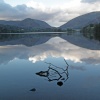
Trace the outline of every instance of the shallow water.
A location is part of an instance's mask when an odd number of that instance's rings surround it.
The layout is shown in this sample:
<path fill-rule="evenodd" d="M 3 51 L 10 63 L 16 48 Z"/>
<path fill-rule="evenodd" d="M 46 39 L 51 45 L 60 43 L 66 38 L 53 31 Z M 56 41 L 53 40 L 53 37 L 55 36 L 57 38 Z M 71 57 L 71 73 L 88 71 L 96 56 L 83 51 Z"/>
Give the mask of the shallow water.
<path fill-rule="evenodd" d="M 99 100 L 100 98 L 100 94 L 99 96 L 100 90 L 100 51 L 98 50 L 92 50 L 80 47 L 76 45 L 72 44 L 65 39 L 61 38 L 61 36 L 57 35 L 49 36 L 35 36 L 34 40 L 34 36 L 30 38 L 23 38 L 16 40 L 6 41 L 6 40 L 0 43 L 1 44 L 0 49 L 0 100 L 68 100 Z"/>

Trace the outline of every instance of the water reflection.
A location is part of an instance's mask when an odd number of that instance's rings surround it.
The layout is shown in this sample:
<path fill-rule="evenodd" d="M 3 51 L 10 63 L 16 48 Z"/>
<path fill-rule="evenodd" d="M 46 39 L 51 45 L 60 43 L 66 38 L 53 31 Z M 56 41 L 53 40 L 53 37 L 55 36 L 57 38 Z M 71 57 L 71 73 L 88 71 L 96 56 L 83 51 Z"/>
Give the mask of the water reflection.
<path fill-rule="evenodd" d="M 38 34 L 32 34 L 34 35 L 30 34 L 1 34 L 0 37 L 0 46 L 9 45 L 24 45 L 28 47 L 35 46 L 33 45 L 38 45 L 44 43 L 50 39 L 51 37 L 52 39 L 52 35 L 48 34 L 47 36 L 45 33 L 45 36 L 42 32 L 42 35 Z"/>
<path fill-rule="evenodd" d="M 56 81 L 57 81 L 57 85 L 60 86 L 62 86 L 64 81 L 65 83 L 69 77 L 68 68 L 69 66 L 66 60 L 64 58 L 65 64 L 66 62 L 66 67 L 65 68 L 59 67 L 51 63 L 44 62 L 47 64 L 49 64 L 48 69 L 49 70 L 37 72 L 36 75 L 40 76 L 41 77 L 46 77 L 49 82 Z"/>
<path fill-rule="evenodd" d="M 84 37 L 84 36 L 79 35 L 75 36 L 77 35 L 64 36 L 64 35 L 60 37 L 66 40 L 72 44 L 73 44 L 80 47 L 85 48 L 92 50 L 100 50 L 100 43 L 98 41 L 92 40 L 89 39 Z"/>
<path fill-rule="evenodd" d="M 1 47 L 0 45 L 0 64 L 8 63 L 8 62 L 13 60 L 17 58 L 22 59 L 28 59 L 28 60 L 33 62 L 34 63 L 38 61 L 42 61 L 51 56 L 52 57 L 58 57 L 56 58 L 62 57 L 66 59 L 66 60 L 70 60 L 75 62 L 75 63 L 79 62 L 82 63 L 84 62 L 90 64 L 100 64 L 100 50 L 91 50 L 84 48 L 79 47 L 73 44 L 72 44 L 66 40 L 62 38 L 57 36 L 56 37 L 42 36 L 44 37 L 40 36 L 42 37 L 34 37 L 36 38 L 36 42 L 30 40 L 35 40 L 32 38 L 31 37 L 29 42 L 29 38 L 24 40 L 26 41 L 25 43 L 30 43 L 28 44 L 33 46 L 32 47 L 28 47 L 24 45 L 22 45 L 23 43 L 23 39 L 19 42 L 22 42 L 22 44 L 18 45 L 19 44 L 9 45 L 8 46 L 7 42 L 3 42 L 5 45 L 2 44 L 2 42 L 0 42 L 2 45 Z M 86 43 L 86 42 L 82 37 L 82 41 L 89 45 L 90 45 L 91 48 L 93 46 L 88 43 Z M 71 36 L 69 36 L 72 41 L 73 37 Z M 14 43 L 14 39 L 13 41 L 9 41 L 13 44 Z M 76 36 L 75 39 L 76 41 Z M 68 36 L 67 37 L 68 39 Z M 18 40 L 17 41 L 18 43 Z M 94 44 L 93 45 L 94 47 Z"/>
<path fill-rule="evenodd" d="M 4 43 L 6 44 L 1 46 L 0 47 L 0 100 L 9 100 L 7 99 L 14 100 L 42 100 L 40 99 L 47 100 L 68 100 L 66 99 L 73 100 L 93 100 L 97 99 L 98 100 L 100 99 L 100 94 L 99 96 L 100 91 L 99 89 L 100 79 L 99 81 L 100 75 L 100 66 L 99 68 L 100 62 L 100 51 L 98 50 L 91 50 L 74 45 L 67 41 L 67 39 L 64 39 L 58 36 L 50 38 L 47 41 L 43 42 L 42 41 L 44 38 L 41 37 L 41 42 L 40 39 L 36 39 L 37 41 L 35 44 L 37 43 L 37 45 L 35 45 L 34 44 L 34 41 L 28 41 L 30 45 L 18 44 L 12 44 L 14 45 Z M 87 42 L 84 39 L 85 43 Z M 70 79 L 69 76 L 69 72 L 70 74 Z M 70 39 L 74 39 L 72 38 L 70 37 Z M 88 41 L 87 44 L 89 45 Z M 53 84 L 56 83 L 57 85 Z"/>

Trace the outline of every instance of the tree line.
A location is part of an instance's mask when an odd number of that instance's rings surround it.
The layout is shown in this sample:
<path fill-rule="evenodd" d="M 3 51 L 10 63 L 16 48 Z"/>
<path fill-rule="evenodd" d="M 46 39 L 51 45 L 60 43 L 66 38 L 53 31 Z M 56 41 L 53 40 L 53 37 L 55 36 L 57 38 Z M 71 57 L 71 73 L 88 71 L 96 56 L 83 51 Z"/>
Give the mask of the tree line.
<path fill-rule="evenodd" d="M 61 32 L 65 31 L 60 28 L 53 27 L 49 28 L 38 28 L 32 27 L 34 28 L 28 27 L 20 27 L 8 25 L 4 25 L 0 24 L 0 33 L 18 33 L 31 32 Z"/>
<path fill-rule="evenodd" d="M 100 23 L 98 24 L 91 24 L 82 28 L 81 32 L 82 32 L 84 36 L 89 38 L 92 39 L 92 38 L 100 41 Z"/>
<path fill-rule="evenodd" d="M 21 28 L 16 26 L 4 25 L 0 24 L 0 33 L 18 33 L 23 32 L 25 31 Z"/>

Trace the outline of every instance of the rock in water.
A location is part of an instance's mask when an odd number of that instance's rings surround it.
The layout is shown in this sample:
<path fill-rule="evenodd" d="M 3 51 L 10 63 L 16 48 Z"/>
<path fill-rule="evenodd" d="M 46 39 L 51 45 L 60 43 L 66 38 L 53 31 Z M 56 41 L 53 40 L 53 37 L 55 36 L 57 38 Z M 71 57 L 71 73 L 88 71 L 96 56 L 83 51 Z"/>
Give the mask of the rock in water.
<path fill-rule="evenodd" d="M 37 90 L 34 88 L 29 91 L 35 92 Z"/>

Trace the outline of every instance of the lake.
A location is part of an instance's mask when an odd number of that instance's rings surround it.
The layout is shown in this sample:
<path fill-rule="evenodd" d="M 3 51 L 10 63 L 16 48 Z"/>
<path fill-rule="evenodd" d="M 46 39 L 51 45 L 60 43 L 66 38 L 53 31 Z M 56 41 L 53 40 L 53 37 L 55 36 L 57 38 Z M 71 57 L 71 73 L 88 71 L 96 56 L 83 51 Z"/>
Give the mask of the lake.
<path fill-rule="evenodd" d="M 19 34 L 14 36 L 10 34 L 10 36 L 8 33 L 8 37 L 2 36 L 0 42 L 0 100 L 99 100 L 100 98 L 100 45 L 97 41 L 93 40 L 90 40 L 80 35 L 72 35 L 57 33 L 52 33 L 50 34 L 31 34 L 27 35 L 27 34 L 20 36 Z"/>

